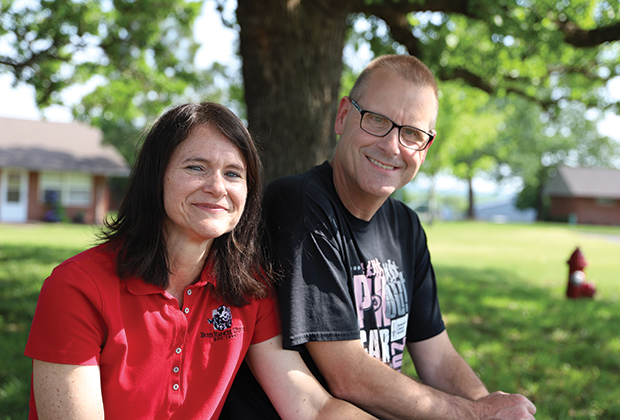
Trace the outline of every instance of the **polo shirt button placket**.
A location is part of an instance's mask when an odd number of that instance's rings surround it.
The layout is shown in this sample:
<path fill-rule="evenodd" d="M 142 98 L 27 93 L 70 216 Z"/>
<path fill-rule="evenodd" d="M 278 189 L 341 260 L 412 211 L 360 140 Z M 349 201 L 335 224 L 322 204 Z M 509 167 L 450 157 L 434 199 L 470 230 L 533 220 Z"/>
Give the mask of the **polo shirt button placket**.
<path fill-rule="evenodd" d="M 173 371 L 175 378 L 175 382 L 172 387 L 173 391 L 179 391 L 181 382 L 180 367 L 182 364 L 181 359 L 182 347 L 180 346 L 175 349 L 175 353 L 179 356 L 178 363 L 173 367 Z M 188 315 L 190 310 L 187 305 L 182 311 L 186 315 Z M 192 290 L 187 288 L 186 293 L 188 297 L 192 295 Z M 186 304 L 190 303 L 189 302 L 189 298 L 186 299 Z M 184 336 L 185 332 L 182 332 L 181 335 Z M 187 318 L 185 318 L 185 323 L 187 323 Z"/>
<path fill-rule="evenodd" d="M 179 366 L 176 366 L 173 368 L 173 372 L 178 375 L 176 375 L 176 379 L 177 381 L 180 380 L 178 374 L 180 370 Z M 178 383 L 174 383 L 172 387 L 174 391 L 180 390 L 179 389 L 180 387 Z M 180 355 L 182 351 L 181 347 L 179 347 L 175 349 L 175 353 L 178 355 Z"/>
<path fill-rule="evenodd" d="M 190 311 L 189 306 L 189 299 L 186 299 L 186 302 L 188 306 L 185 307 L 183 312 L 187 315 L 189 312 Z M 187 289 L 186 293 L 188 297 L 192 295 L 192 289 Z"/>

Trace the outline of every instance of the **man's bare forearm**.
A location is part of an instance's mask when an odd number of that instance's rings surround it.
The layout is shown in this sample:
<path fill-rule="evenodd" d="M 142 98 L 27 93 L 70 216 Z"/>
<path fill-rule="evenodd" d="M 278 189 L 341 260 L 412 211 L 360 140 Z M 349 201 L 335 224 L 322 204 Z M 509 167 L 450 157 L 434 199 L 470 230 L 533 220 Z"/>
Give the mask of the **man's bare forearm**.
<path fill-rule="evenodd" d="M 327 381 L 331 392 L 338 398 L 346 400 L 383 419 L 455 419 L 459 420 L 488 418 L 505 409 L 510 409 L 521 414 L 514 419 L 529 419 L 528 404 L 534 407 L 525 397 L 505 394 L 486 396 L 475 401 L 447 393 L 421 383 L 392 369 L 366 353 L 357 341 L 339 341 L 337 342 L 315 342 L 305 344 L 319 369 Z"/>

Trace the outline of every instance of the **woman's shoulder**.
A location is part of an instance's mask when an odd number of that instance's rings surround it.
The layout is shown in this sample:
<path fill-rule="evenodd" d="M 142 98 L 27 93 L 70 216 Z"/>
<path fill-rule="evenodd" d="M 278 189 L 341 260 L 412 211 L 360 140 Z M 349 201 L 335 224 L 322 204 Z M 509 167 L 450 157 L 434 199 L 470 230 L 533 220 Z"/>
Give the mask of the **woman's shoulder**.
<path fill-rule="evenodd" d="M 55 268 L 58 269 L 69 269 L 72 267 L 79 267 L 80 269 L 88 271 L 102 267 L 108 268 L 114 264 L 114 257 L 113 252 L 104 245 L 98 245 L 83 251 L 75 255 L 64 261 Z"/>
<path fill-rule="evenodd" d="M 82 289 L 94 286 L 99 290 L 103 284 L 110 284 L 110 278 L 118 279 L 115 273 L 114 254 L 103 245 L 98 245 L 82 252 L 64 261 L 55 268 L 45 282 L 44 286 L 56 285 L 54 287 L 64 287 L 68 286 L 75 287 Z"/>

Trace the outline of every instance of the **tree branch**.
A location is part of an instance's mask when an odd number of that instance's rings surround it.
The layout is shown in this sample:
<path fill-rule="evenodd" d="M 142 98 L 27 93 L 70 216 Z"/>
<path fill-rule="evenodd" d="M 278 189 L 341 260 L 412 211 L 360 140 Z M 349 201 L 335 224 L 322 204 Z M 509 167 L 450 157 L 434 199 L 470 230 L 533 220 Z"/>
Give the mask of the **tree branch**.
<path fill-rule="evenodd" d="M 592 30 L 585 30 L 569 20 L 564 22 L 557 22 L 560 29 L 565 35 L 566 42 L 576 47 L 583 48 L 594 47 L 604 43 L 620 40 L 620 22 L 610 26 L 597 28 Z"/>
<path fill-rule="evenodd" d="M 436 75 L 440 80 L 445 81 L 460 79 L 464 81 L 471 86 L 480 89 L 485 92 L 491 94 L 495 91 L 496 87 L 492 85 L 477 75 L 465 69 L 461 68 L 455 68 L 436 74 Z"/>
<path fill-rule="evenodd" d="M 359 12 L 374 15 L 383 19 L 385 16 L 398 14 L 405 15 L 412 12 L 418 12 L 425 11 L 449 13 L 457 13 L 470 18 L 480 18 L 471 11 L 473 0 L 440 0 L 411 3 L 407 1 L 401 1 L 387 0 L 379 4 L 375 3 L 366 5 L 363 0 L 356 0 L 352 7 L 352 12 Z"/>

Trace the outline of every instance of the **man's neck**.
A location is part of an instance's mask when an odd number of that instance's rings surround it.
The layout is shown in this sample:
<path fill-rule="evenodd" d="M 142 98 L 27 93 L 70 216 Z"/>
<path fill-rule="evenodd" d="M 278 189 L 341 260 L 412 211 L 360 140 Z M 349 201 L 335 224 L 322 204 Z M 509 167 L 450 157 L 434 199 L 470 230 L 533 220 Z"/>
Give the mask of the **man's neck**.
<path fill-rule="evenodd" d="M 333 181 L 336 192 L 341 201 L 347 210 L 356 218 L 369 222 L 379 209 L 385 202 L 388 198 L 378 197 L 366 193 L 356 184 L 348 179 L 346 175 L 333 161 L 329 161 L 333 174 Z"/>

